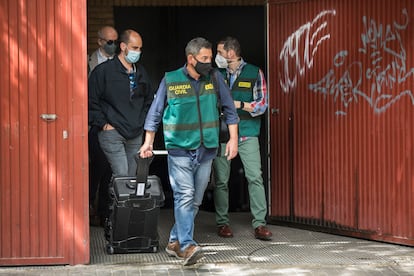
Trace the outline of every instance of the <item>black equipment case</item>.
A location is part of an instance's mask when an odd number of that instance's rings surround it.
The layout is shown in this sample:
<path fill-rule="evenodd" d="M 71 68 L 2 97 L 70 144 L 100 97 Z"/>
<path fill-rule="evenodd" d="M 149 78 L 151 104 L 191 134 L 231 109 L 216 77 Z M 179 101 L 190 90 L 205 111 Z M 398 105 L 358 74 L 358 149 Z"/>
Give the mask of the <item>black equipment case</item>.
<path fill-rule="evenodd" d="M 165 198 L 160 180 L 158 176 L 152 175 L 148 176 L 149 166 L 153 158 L 140 159 L 138 156 L 137 161 L 137 177 L 116 177 L 112 179 L 109 191 L 112 202 L 110 205 L 110 213 L 105 225 L 105 237 L 108 242 L 106 248 L 107 254 L 124 253 L 157 252 L 159 247 L 158 220 L 161 206 L 163 205 Z"/>

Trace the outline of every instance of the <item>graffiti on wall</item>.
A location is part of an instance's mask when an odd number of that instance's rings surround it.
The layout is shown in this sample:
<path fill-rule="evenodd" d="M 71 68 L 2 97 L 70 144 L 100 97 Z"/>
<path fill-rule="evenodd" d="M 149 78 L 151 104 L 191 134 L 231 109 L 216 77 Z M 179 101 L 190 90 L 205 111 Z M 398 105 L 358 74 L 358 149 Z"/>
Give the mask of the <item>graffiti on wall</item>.
<path fill-rule="evenodd" d="M 280 84 L 284 92 L 289 92 L 291 88 L 297 87 L 298 75 L 303 76 L 306 70 L 311 68 L 313 65 L 313 58 L 317 52 L 320 45 L 326 40 L 330 39 L 330 35 L 327 31 L 328 22 L 327 21 L 328 17 L 336 14 L 336 10 L 328 10 L 320 13 L 311 21 L 303 25 L 299 28 L 286 40 L 280 53 L 279 58 L 282 63 L 282 71 L 280 75 Z M 294 68 L 290 68 L 292 64 Z"/>
<path fill-rule="evenodd" d="M 384 112 L 403 97 L 409 97 L 414 106 L 414 96 L 412 90 L 400 89 L 400 85 L 413 77 L 414 69 L 407 66 L 407 55 L 401 34 L 408 29 L 409 17 L 406 9 L 402 9 L 402 19 L 386 25 L 380 24 L 364 15 L 362 19 L 363 31 L 360 35 L 361 45 L 358 51 L 361 55 L 360 60 L 350 60 L 348 50 L 341 50 L 334 56 L 331 69 L 317 82 L 307 86 L 309 90 L 323 95 L 325 99 L 331 99 L 339 105 L 336 115 L 347 115 L 346 109 L 353 103 L 357 103 L 362 100 L 367 102 L 376 114 Z M 284 92 L 288 92 L 297 85 L 297 76 L 289 76 L 290 68 L 284 67 L 284 78 L 281 78 L 281 86 Z M 280 59 L 284 65 L 289 64 L 286 60 L 289 56 L 284 52 L 290 53 L 290 58 L 294 55 L 287 43 L 292 46 L 298 44 L 292 43 L 292 35 L 287 41 L 281 53 Z M 309 52 L 306 46 L 302 56 L 312 54 L 303 60 L 312 60 L 312 62 L 301 67 L 297 67 L 298 74 L 303 75 L 305 69 L 311 68 L 315 51 Z M 327 30 L 326 21 L 319 23 L 317 30 Z M 326 34 L 317 41 L 322 42 L 331 37 Z M 301 26 L 295 34 L 301 34 Z M 333 11 L 328 11 L 334 15 Z"/>

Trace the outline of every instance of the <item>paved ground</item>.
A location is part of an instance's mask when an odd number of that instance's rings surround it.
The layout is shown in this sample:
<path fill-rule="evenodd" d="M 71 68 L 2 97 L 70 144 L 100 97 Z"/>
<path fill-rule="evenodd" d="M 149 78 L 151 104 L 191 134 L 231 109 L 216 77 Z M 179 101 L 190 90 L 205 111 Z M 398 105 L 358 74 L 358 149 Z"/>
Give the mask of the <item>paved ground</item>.
<path fill-rule="evenodd" d="M 364 240 L 274 225 L 269 226 L 273 234 L 273 239 L 267 242 L 254 239 L 250 222 L 251 218 L 249 213 L 231 213 L 232 226 L 235 236 L 230 239 L 221 238 L 216 235 L 214 221 L 214 213 L 201 211 L 196 221 L 195 238 L 203 247 L 204 257 L 196 264 L 189 267 L 183 267 L 180 261 L 170 257 L 164 251 L 173 216 L 171 209 L 161 209 L 159 221 L 160 247 L 158 253 L 122 254 L 108 255 L 105 250 L 106 243 L 103 232 L 103 228 L 91 227 L 91 265 L 61 266 L 21 267 L 0 268 L 0 275 L 238 275 L 392 275 L 414 275 L 414 248 Z"/>

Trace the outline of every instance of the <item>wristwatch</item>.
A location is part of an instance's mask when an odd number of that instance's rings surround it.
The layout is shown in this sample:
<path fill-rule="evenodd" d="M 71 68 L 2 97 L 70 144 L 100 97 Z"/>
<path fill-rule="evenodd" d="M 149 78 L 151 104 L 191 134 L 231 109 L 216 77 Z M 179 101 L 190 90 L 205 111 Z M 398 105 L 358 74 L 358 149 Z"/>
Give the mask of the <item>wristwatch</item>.
<path fill-rule="evenodd" d="M 239 109 L 243 109 L 244 107 L 244 102 L 242 101 L 240 101 L 240 105 Z"/>

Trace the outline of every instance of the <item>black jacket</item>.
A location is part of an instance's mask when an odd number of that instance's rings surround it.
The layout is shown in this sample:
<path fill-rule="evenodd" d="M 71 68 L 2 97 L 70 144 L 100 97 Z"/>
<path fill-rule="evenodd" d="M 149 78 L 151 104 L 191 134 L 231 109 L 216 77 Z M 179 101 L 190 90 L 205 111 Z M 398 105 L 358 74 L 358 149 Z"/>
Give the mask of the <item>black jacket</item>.
<path fill-rule="evenodd" d="M 149 108 L 154 97 L 154 92 L 151 86 L 151 82 L 144 67 L 139 64 L 135 64 L 136 68 L 136 73 L 135 80 L 137 84 L 132 97 L 130 91 L 130 82 L 128 74 L 125 68 L 117 56 L 114 58 L 98 65 L 91 73 L 88 83 L 88 96 L 89 124 L 91 127 L 95 127 L 101 130 L 106 123 L 111 124 L 121 135 L 127 139 L 135 138 L 143 133 L 143 125 Z"/>

